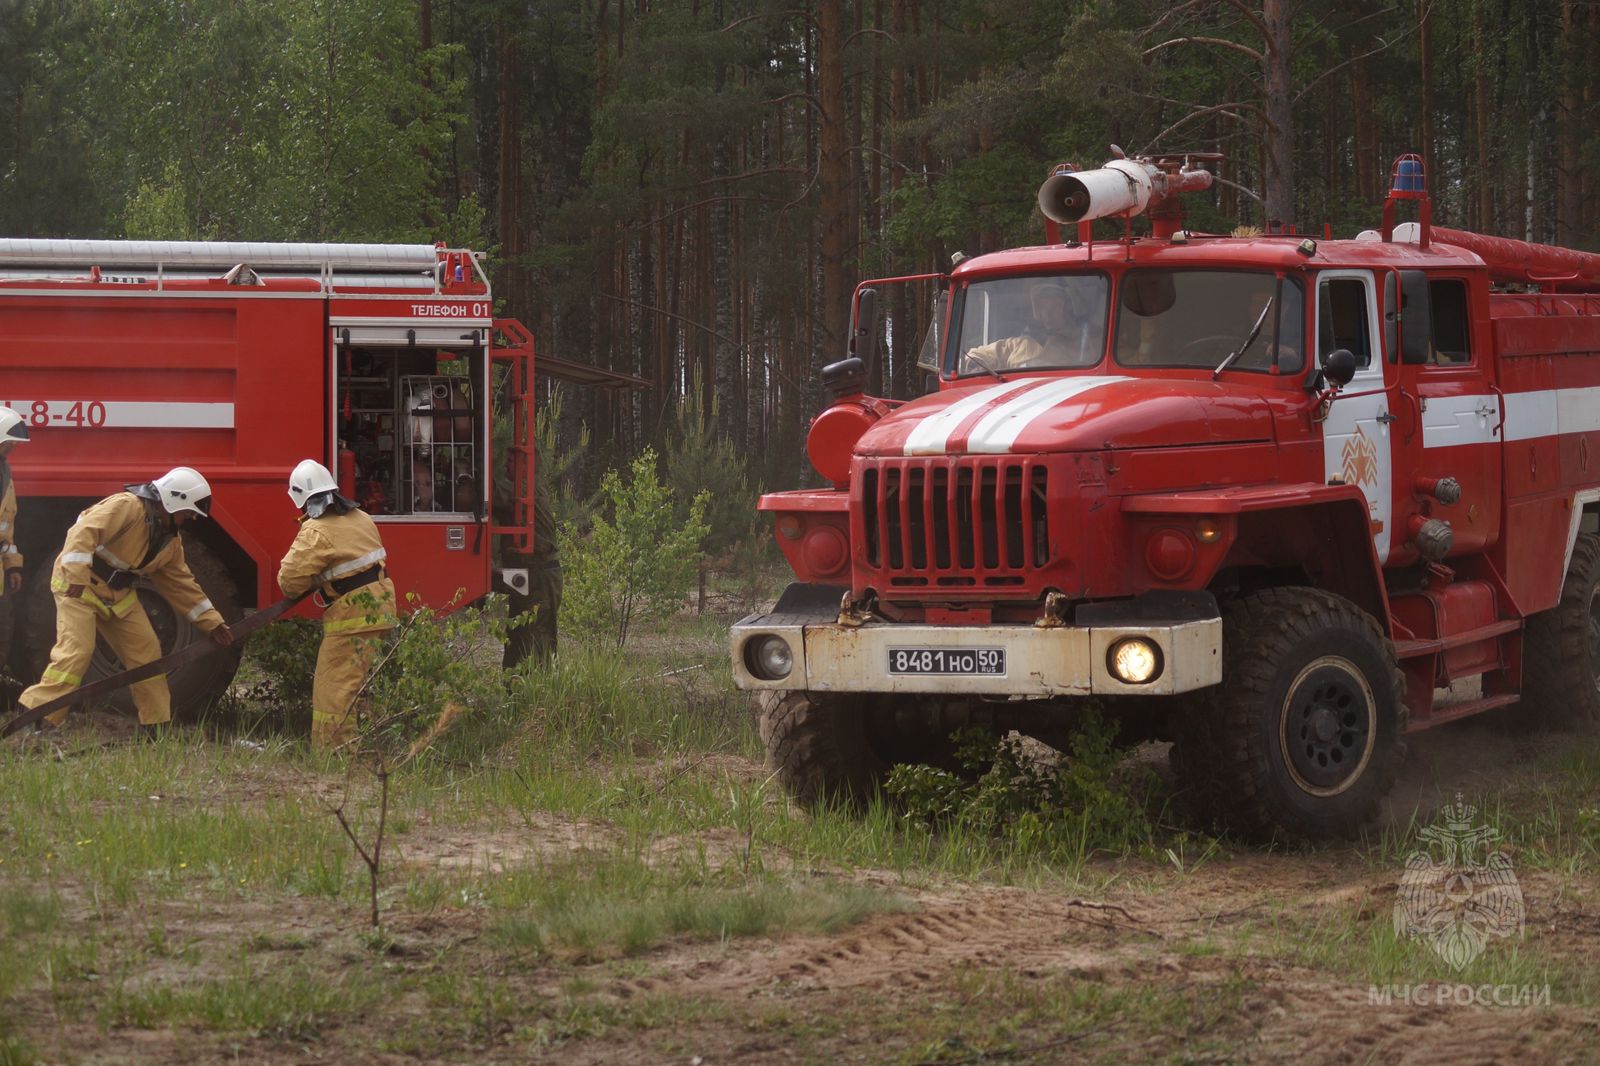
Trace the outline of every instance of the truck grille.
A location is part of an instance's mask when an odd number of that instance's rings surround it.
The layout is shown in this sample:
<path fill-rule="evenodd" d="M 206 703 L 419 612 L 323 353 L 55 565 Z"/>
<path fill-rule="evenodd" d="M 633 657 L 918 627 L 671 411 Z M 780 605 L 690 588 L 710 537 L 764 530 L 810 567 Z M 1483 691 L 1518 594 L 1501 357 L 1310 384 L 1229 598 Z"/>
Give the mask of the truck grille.
<path fill-rule="evenodd" d="M 1048 470 L 1032 458 L 957 458 L 865 461 L 858 481 L 866 560 L 870 567 L 885 572 L 889 586 L 941 588 L 1015 586 L 1025 585 L 1029 573 L 1050 563 L 1051 543 L 1048 512 Z"/>

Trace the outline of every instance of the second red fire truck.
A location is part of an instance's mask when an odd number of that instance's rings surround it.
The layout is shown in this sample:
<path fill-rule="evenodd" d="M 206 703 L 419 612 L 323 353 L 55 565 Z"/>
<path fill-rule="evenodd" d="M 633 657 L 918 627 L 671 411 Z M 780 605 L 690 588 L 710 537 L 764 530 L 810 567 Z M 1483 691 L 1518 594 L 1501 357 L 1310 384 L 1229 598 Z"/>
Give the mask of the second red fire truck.
<path fill-rule="evenodd" d="M 528 590 L 528 575 L 515 562 L 532 549 L 533 338 L 517 321 L 495 318 L 493 296 L 476 252 L 424 245 L 0 239 L 0 402 L 25 415 L 31 439 L 11 456 L 21 510 L 17 542 L 29 564 L 23 592 L 0 600 L 0 648 L 17 680 L 37 677 L 54 637 L 49 567 L 78 511 L 98 498 L 182 464 L 200 469 L 214 488 L 212 519 L 185 531 L 187 557 L 213 603 L 229 618 L 277 600 L 276 565 L 296 532 L 296 512 L 285 493 L 288 471 L 307 456 L 323 462 L 379 524 L 400 594 L 441 609 L 501 590 L 515 596 Z M 234 674 L 237 657 L 212 654 L 171 676 L 176 713 L 192 713 L 216 699 Z M 191 628 L 148 589 L 141 594 L 166 651 L 196 638 Z M 589 381 L 605 373 L 541 357 L 541 372 Z M 103 646 L 90 677 L 120 668 Z M 495 416 L 510 421 L 498 453 L 491 427 Z"/>
<path fill-rule="evenodd" d="M 1371 820 L 1396 776 L 1406 734 L 1495 708 L 1531 723 L 1600 723 L 1600 256 L 1433 227 L 1420 160 L 1400 159 L 1381 229 L 1344 241 L 1281 233 L 1229 238 L 1184 230 L 1180 194 L 1211 182 L 1194 157 L 1118 158 L 1096 171 L 1060 168 L 1039 192 L 1049 228 L 1079 226 L 1073 239 L 968 259 L 942 280 L 947 293 L 924 364 L 940 388 L 906 404 L 867 396 L 859 358 L 824 371 L 835 400 L 811 427 L 807 450 L 829 487 L 763 497 L 797 580 L 771 612 L 736 625 L 731 649 L 736 683 L 762 695 L 762 732 L 782 780 L 799 799 L 868 798 L 894 762 L 949 760 L 949 732 L 966 724 L 1054 737 L 1091 698 L 1134 735 L 1173 740 L 1172 762 L 1184 791 L 1210 816 L 1247 837 L 1315 839 L 1349 834 Z M 1151 236 L 1094 241 L 1087 222 L 1149 214 Z M 872 284 L 858 291 L 859 337 L 872 337 Z M 1473 678 L 1474 695 L 1442 704 L 1439 689 Z M 1415 202 L 1419 220 L 1396 226 L 1396 206 Z"/>

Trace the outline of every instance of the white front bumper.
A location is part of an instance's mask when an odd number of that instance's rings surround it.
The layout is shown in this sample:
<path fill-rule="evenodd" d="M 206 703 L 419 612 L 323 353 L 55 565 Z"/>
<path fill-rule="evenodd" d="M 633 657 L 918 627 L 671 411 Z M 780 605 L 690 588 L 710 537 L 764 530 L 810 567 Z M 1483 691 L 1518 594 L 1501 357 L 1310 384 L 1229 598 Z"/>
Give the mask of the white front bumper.
<path fill-rule="evenodd" d="M 731 632 L 734 681 L 740 689 L 778 689 L 832 692 L 931 693 L 1007 696 L 1172 695 L 1220 683 L 1222 674 L 1220 617 L 1169 624 L 1039 628 L 1031 625 L 946 626 L 881 623 L 850 627 L 831 622 L 800 622 L 791 616 L 753 616 L 735 625 Z M 888 670 L 891 649 L 1004 648 L 1007 668 L 1000 675 L 895 674 Z M 1148 683 L 1131 686 L 1112 675 L 1107 662 L 1111 646 L 1125 637 L 1141 637 L 1160 647 L 1163 671 Z M 787 677 L 769 682 L 753 675 L 746 658 L 746 643 L 770 634 L 784 638 L 792 652 L 793 666 Z"/>

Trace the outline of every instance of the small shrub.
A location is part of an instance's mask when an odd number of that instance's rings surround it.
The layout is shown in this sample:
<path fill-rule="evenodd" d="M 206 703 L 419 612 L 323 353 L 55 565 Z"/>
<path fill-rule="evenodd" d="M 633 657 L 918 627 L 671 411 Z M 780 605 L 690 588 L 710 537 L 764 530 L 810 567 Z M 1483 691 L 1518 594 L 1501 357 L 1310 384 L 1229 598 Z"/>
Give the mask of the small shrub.
<path fill-rule="evenodd" d="M 699 546 L 708 531 L 704 518 L 709 498 L 703 491 L 691 503 L 686 521 L 675 518 L 673 494 L 659 479 L 655 451 L 648 449 L 632 463 L 627 483 L 615 469 L 602 479 L 602 507 L 586 537 L 570 524 L 562 526 L 559 537 L 565 580 L 562 616 L 566 626 L 584 636 L 624 646 L 636 626 L 665 618 L 683 607 L 696 576 L 701 553 Z"/>
<path fill-rule="evenodd" d="M 411 747 L 437 725 L 448 708 L 452 716 L 495 709 L 506 701 L 505 679 L 500 668 L 501 649 L 508 623 L 503 614 L 503 596 L 491 596 L 481 605 L 440 615 L 411 595 L 410 612 L 394 632 L 367 687 L 368 711 L 360 729 L 360 751 L 382 748 L 391 757 Z"/>
<path fill-rule="evenodd" d="M 342 749 L 349 758 L 345 789 L 338 803 L 328 808 L 368 872 L 370 926 L 381 931 L 380 886 L 392 775 L 429 750 L 465 714 L 486 712 L 504 703 L 507 697 L 499 667 L 499 649 L 507 628 L 501 597 L 490 596 L 480 605 L 441 617 L 409 596 L 411 610 L 391 634 L 374 636 L 384 645 L 360 692 L 368 701 L 358 705 L 357 734 Z M 367 770 L 378 783 L 377 795 L 363 811 L 351 808 L 353 776 L 358 767 Z M 364 591 L 354 601 L 375 611 L 377 602 Z"/>
<path fill-rule="evenodd" d="M 320 621 L 301 618 L 289 618 L 275 622 L 251 637 L 246 646 L 239 685 L 234 692 L 234 712 L 245 725 L 261 723 L 301 733 L 308 731 L 315 667 L 322 634 Z"/>
<path fill-rule="evenodd" d="M 690 520 L 693 502 L 707 496 L 703 517 L 706 529 L 700 545 L 707 555 L 726 562 L 730 552 L 751 537 L 761 517 L 756 509 L 757 493 L 749 478 L 746 453 L 728 434 L 719 431 L 720 404 L 714 393 L 708 408 L 702 398 L 702 378 L 698 368 L 675 412 L 664 462 L 666 481 L 674 493 L 677 517 Z"/>
<path fill-rule="evenodd" d="M 1000 839 L 1023 855 L 1051 860 L 1080 859 L 1096 851 L 1123 853 L 1148 845 L 1155 833 L 1160 781 L 1150 768 L 1127 763 L 1126 750 L 1116 745 L 1115 730 L 1096 715 L 1086 715 L 1072 735 L 1069 753 L 1054 763 L 1034 757 L 1021 737 L 998 738 L 982 729 L 957 733 L 957 757 L 964 774 L 921 765 L 902 765 L 892 769 L 884 789 L 908 819 L 931 830 L 967 832 Z"/>

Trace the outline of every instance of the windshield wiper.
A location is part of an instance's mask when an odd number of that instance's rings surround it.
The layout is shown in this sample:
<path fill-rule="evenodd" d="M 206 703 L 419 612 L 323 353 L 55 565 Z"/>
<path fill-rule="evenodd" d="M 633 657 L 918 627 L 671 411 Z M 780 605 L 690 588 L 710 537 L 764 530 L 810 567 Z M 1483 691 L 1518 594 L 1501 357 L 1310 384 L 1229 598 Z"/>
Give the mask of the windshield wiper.
<path fill-rule="evenodd" d="M 1265 319 L 1276 301 L 1276 295 L 1266 303 L 1248 335 L 1241 345 L 1227 356 L 1213 371 L 1213 381 L 1217 379 L 1222 371 L 1227 368 L 1248 349 L 1259 334 L 1263 326 Z"/>
<path fill-rule="evenodd" d="M 1005 382 L 1008 380 L 998 368 L 990 365 L 981 358 L 975 356 L 969 352 L 966 358 L 967 361 L 976 366 L 981 370 L 991 375 L 1001 382 Z"/>

